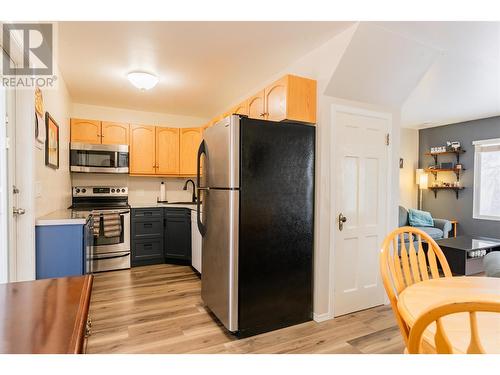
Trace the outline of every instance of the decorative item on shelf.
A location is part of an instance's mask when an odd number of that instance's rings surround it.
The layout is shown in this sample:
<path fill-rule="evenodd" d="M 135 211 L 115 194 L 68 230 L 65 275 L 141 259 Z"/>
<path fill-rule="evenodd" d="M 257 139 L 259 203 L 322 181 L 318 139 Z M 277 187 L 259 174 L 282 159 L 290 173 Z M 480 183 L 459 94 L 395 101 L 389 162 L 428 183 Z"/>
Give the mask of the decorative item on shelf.
<path fill-rule="evenodd" d="M 457 170 L 461 170 L 463 169 L 463 165 L 461 163 L 457 163 L 455 166 L 456 171 Z"/>
<path fill-rule="evenodd" d="M 55 121 L 47 111 L 45 114 L 46 131 L 47 137 L 45 144 L 45 164 L 50 167 L 54 169 L 59 169 L 59 127 Z"/>
<path fill-rule="evenodd" d="M 434 147 L 431 147 L 431 151 L 429 152 L 434 153 L 439 153 L 446 152 L 446 146 L 438 146 Z"/>
<path fill-rule="evenodd" d="M 450 151 L 456 151 L 460 150 L 461 146 L 461 143 L 457 141 L 447 141 L 447 146 Z"/>
<path fill-rule="evenodd" d="M 453 169 L 453 163 L 451 162 L 441 162 L 440 165 L 440 169 Z"/>

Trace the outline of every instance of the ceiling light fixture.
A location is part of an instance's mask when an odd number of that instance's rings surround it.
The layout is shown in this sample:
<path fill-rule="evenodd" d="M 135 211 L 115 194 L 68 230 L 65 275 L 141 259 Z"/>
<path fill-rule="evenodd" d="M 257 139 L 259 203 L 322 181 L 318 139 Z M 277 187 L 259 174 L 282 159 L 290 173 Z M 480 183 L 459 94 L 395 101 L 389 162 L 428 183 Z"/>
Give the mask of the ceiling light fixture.
<path fill-rule="evenodd" d="M 128 80 L 136 87 L 143 91 L 148 90 L 156 86 L 159 80 L 158 77 L 152 74 L 144 72 L 132 72 L 127 75 Z"/>

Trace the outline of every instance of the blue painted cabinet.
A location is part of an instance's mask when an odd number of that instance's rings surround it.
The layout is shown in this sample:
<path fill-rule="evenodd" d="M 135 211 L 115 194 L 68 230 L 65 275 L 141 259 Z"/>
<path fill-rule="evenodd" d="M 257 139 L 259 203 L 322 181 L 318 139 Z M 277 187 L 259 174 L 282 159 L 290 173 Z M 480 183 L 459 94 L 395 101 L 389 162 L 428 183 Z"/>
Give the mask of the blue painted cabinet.
<path fill-rule="evenodd" d="M 84 229 L 84 225 L 58 225 L 36 226 L 36 279 L 41 279 L 81 275 L 85 273 L 84 266 L 85 246 Z"/>

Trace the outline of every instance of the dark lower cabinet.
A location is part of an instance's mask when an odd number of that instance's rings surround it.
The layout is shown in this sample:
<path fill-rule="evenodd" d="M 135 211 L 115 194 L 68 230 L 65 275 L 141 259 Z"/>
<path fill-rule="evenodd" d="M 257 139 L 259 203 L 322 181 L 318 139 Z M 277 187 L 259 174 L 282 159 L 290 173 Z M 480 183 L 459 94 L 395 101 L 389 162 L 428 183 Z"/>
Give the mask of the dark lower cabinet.
<path fill-rule="evenodd" d="M 164 208 L 152 208 L 150 209 L 131 209 L 131 266 L 140 266 L 164 263 Z"/>
<path fill-rule="evenodd" d="M 191 264 L 191 212 L 189 209 L 165 208 L 165 258 L 167 263 L 170 261 L 175 261 L 187 264 Z"/>
<path fill-rule="evenodd" d="M 131 209 L 131 266 L 139 266 L 166 263 L 191 264 L 191 213 L 190 209 L 184 208 L 156 208 L 144 209 Z"/>

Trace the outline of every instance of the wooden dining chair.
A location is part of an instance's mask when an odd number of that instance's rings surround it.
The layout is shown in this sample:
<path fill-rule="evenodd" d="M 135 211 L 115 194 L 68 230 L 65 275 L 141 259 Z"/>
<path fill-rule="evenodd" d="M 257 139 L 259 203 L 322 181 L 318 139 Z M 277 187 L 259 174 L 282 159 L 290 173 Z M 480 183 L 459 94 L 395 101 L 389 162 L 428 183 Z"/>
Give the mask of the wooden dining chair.
<path fill-rule="evenodd" d="M 414 324 L 410 332 L 408 346 L 408 350 L 410 354 L 418 354 L 424 352 L 422 342 L 424 332 L 431 323 L 435 322 L 436 326 L 433 342 L 430 343 L 437 354 L 453 354 L 453 346 L 448 337 L 443 326 L 442 318 L 448 315 L 460 313 L 469 313 L 470 339 L 466 354 L 481 354 L 486 353 L 480 341 L 480 334 L 478 330 L 477 317 L 477 312 L 485 312 L 500 313 L 500 302 L 492 301 L 468 300 L 470 301 L 458 301 L 449 302 L 434 306 L 423 312 Z"/>
<path fill-rule="evenodd" d="M 437 278 L 441 277 L 439 264 L 444 277 L 453 277 L 446 259 L 442 251 L 435 241 L 426 233 L 419 229 L 412 227 L 400 227 L 389 234 L 383 242 L 380 257 L 380 269 L 383 283 L 391 304 L 392 309 L 404 340 L 405 345 L 408 346 L 409 332 L 409 328 L 400 315 L 398 310 L 397 303 L 399 294 L 407 287 L 415 283 L 425 280 Z M 427 255 L 424 250 L 424 243 L 427 243 Z"/>

